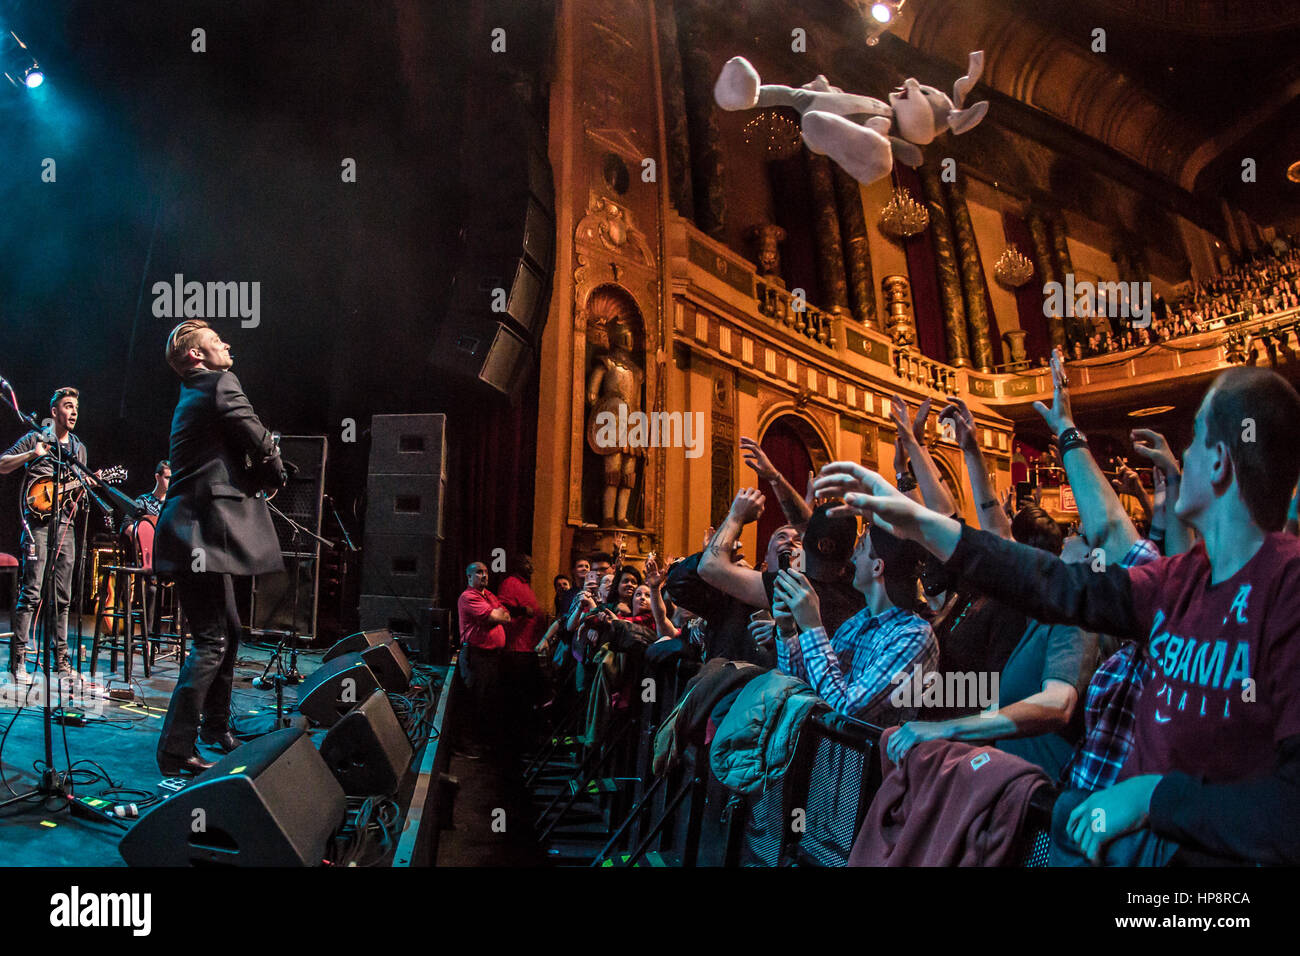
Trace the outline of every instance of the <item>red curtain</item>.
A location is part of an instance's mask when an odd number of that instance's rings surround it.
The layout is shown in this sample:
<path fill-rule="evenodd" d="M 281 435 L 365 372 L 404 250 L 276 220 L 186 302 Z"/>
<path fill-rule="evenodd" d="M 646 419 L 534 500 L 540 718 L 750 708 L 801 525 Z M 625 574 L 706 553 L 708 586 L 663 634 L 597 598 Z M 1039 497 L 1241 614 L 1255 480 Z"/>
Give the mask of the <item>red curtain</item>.
<path fill-rule="evenodd" d="M 1026 332 L 1025 341 L 1026 355 L 1034 365 L 1040 357 L 1047 357 L 1050 352 L 1050 336 L 1046 318 L 1043 312 L 1043 279 L 1036 269 L 1030 282 L 1015 290 L 1015 294 L 1020 328 Z M 1031 232 L 1025 220 L 1009 211 L 1003 211 L 1004 234 L 1008 242 L 1016 246 L 1024 255 L 1032 260 L 1033 243 Z"/>
<path fill-rule="evenodd" d="M 799 494 L 805 494 L 808 472 L 813 468 L 809 451 L 793 427 L 781 419 L 777 419 L 767 430 L 759 444 L 773 465 L 790 483 Z M 785 524 L 786 520 L 778 502 L 772 498 L 767 487 L 761 489 L 768 498 L 757 528 L 759 554 L 746 556 L 750 564 L 757 568 L 764 559 L 764 552 L 771 535 L 775 530 Z"/>
<path fill-rule="evenodd" d="M 943 328 L 943 318 L 936 258 L 929 229 L 903 241 L 909 275 L 917 334 L 917 345 L 923 355 L 946 364 L 948 357 Z M 909 192 L 919 202 L 925 201 L 919 176 L 913 169 L 897 162 L 895 166 L 898 184 Z"/>

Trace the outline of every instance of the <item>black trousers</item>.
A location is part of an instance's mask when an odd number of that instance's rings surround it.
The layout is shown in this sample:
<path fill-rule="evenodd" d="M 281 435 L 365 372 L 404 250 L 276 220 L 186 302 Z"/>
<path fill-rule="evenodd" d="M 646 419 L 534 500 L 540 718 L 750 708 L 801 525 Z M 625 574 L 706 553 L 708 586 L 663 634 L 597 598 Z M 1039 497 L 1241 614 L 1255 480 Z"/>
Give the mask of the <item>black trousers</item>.
<path fill-rule="evenodd" d="M 503 739 L 505 694 L 503 685 L 504 657 L 506 653 L 503 649 L 484 649 L 466 644 L 462 647 L 457 669 L 468 693 L 463 707 L 460 738 L 464 745 L 494 748 L 501 746 Z"/>
<path fill-rule="evenodd" d="M 10 670 L 17 670 L 25 666 L 25 648 L 31 633 L 35 612 L 40 604 L 42 584 L 48 557 L 49 534 L 54 532 L 58 549 L 54 571 L 57 616 L 55 633 L 52 637 L 52 649 L 56 668 L 68 663 L 67 629 L 76 547 L 75 530 L 69 522 L 50 521 L 42 525 L 33 520 L 30 524 L 32 535 L 23 534 L 21 543 L 23 551 L 21 584 L 13 615 L 13 636 L 10 648 Z"/>
<path fill-rule="evenodd" d="M 241 626 L 236 606 L 232 575 L 184 572 L 175 576 L 178 601 L 184 611 L 192 631 L 193 639 L 170 703 L 158 745 L 158 754 L 184 759 L 192 753 L 201 721 L 205 734 L 218 735 L 229 730 L 234 665 L 237 657 Z"/>

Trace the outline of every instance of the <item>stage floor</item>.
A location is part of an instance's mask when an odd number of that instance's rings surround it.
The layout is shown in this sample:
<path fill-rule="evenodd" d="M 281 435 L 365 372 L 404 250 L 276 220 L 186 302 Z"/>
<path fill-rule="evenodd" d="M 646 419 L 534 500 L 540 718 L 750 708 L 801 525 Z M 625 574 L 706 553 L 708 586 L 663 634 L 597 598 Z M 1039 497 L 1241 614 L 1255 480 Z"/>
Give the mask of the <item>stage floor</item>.
<path fill-rule="evenodd" d="M 131 687 L 134 701 L 108 700 L 107 689 L 126 687 L 121 674 L 104 673 L 109 659 L 104 653 L 93 684 L 103 692 L 91 689 L 67 702 L 68 709 L 88 712 L 86 726 L 52 726 L 55 769 L 63 772 L 70 764 L 78 771 L 75 782 L 77 796 L 97 796 L 114 787 L 145 791 L 147 795 L 167 795 L 154 756 L 162 722 L 180 669 L 176 656 L 158 659 L 149 678 L 144 677 L 137 658 Z M 116 848 L 124 830 L 106 820 L 102 822 L 72 816 L 67 806 L 50 800 L 43 807 L 27 801 L 0 810 L 0 866 L 83 867 L 125 866 Z M 31 789 L 39 780 L 38 765 L 44 761 L 44 729 L 39 691 L 26 698 L 37 705 L 18 710 L 14 685 L 0 686 L 0 765 L 5 779 L 0 784 L 0 799 Z M 232 698 L 232 713 L 235 733 L 267 732 L 275 728 L 275 689 L 255 690 L 250 682 L 262 673 L 272 653 L 270 646 L 241 645 Z M 303 675 L 310 675 L 319 665 L 323 650 L 299 651 L 298 666 Z M 285 712 L 296 720 L 297 685 L 284 687 Z M 222 755 L 200 743 L 199 753 L 213 762 Z M 326 729 L 310 730 L 317 747 Z M 122 795 L 116 802 L 132 802 L 140 797 Z M 82 769 L 101 776 L 90 783 Z M 88 639 L 84 669 L 89 676 Z"/>

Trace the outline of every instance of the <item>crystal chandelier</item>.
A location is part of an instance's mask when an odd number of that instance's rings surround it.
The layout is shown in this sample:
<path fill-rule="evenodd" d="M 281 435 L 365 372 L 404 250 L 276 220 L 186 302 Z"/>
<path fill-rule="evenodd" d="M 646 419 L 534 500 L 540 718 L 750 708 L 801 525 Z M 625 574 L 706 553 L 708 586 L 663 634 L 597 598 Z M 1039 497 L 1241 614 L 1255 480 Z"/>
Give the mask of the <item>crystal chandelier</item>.
<path fill-rule="evenodd" d="M 791 118 L 776 110 L 764 110 L 748 122 L 743 129 L 744 137 L 747 144 L 761 146 L 767 158 L 786 158 L 797 152 L 801 144 L 800 128 Z"/>
<path fill-rule="evenodd" d="M 898 239 L 902 239 L 917 235 L 929 226 L 929 214 L 925 206 L 917 202 L 906 189 L 896 188 L 891 197 L 881 211 L 878 223 L 880 230 L 888 236 Z"/>
<path fill-rule="evenodd" d="M 1001 283 L 1012 288 L 1022 287 L 1034 277 L 1034 264 L 1012 244 L 1008 244 L 995 264 L 994 271 L 995 278 Z"/>

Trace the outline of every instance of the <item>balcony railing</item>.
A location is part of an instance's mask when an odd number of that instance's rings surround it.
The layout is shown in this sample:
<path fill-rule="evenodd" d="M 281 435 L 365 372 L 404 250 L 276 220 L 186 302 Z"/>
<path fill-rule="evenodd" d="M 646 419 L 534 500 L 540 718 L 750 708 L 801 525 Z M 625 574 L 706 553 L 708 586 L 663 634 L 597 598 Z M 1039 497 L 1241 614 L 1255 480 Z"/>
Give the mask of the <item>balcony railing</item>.
<path fill-rule="evenodd" d="M 756 276 L 755 289 L 758 311 L 777 323 L 792 330 L 796 333 L 832 349 L 837 348 L 832 321 L 832 315 L 814 307 L 801 298 L 797 300 L 790 292 L 778 285 L 770 282 L 760 276 Z"/>
<path fill-rule="evenodd" d="M 895 375 L 914 385 L 938 391 L 946 395 L 957 394 L 959 383 L 959 371 L 955 368 L 928 358 L 914 350 L 891 347 L 892 363 Z"/>

